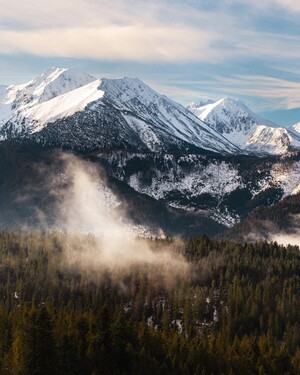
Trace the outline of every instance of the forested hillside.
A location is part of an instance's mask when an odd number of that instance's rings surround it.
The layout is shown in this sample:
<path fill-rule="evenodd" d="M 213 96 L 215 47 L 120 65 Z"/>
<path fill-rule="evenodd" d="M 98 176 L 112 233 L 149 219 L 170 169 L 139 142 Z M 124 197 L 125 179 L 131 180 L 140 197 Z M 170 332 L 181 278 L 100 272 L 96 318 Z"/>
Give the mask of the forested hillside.
<path fill-rule="evenodd" d="M 166 252 L 176 260 L 179 266 L 172 273 L 163 265 L 140 261 L 127 266 L 92 266 L 77 256 L 81 251 L 85 254 L 94 247 L 96 239 L 90 235 L 75 238 L 59 233 L 41 234 L 27 234 L 1 233 L 0 241 L 0 374 L 52 374 L 77 375 L 119 374 L 300 374 L 300 329 L 299 322 L 300 300 L 300 257 L 299 248 L 290 246 L 286 248 L 274 243 L 245 244 L 241 245 L 225 242 L 214 242 L 204 237 L 179 242 L 172 240 L 146 241 L 152 252 L 159 260 Z M 146 240 L 139 240 L 141 249 Z"/>
<path fill-rule="evenodd" d="M 286 197 L 286 198 L 276 204 L 266 207 L 261 207 L 257 208 L 240 222 L 225 232 L 217 235 L 216 237 L 222 238 L 223 237 L 229 240 L 238 241 L 236 242 L 267 240 L 271 241 L 276 235 L 295 236 L 299 233 L 300 221 L 299 223 L 300 203 L 300 193 Z"/>

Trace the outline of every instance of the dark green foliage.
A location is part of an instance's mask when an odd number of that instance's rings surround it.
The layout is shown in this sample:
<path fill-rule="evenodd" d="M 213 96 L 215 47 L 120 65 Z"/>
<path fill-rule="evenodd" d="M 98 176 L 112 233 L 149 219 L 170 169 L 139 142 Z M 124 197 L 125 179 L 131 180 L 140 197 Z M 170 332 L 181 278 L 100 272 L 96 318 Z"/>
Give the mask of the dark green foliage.
<path fill-rule="evenodd" d="M 234 209 L 236 213 L 240 215 L 244 215 L 248 213 L 248 210 L 247 205 L 250 200 L 251 203 L 252 196 L 249 190 L 247 189 L 243 188 L 241 189 L 237 189 L 232 192 L 225 197 L 222 203 L 222 206 L 227 207 Z"/>
<path fill-rule="evenodd" d="M 289 196 L 273 206 L 257 208 L 247 217 L 238 224 L 218 236 L 228 239 L 240 242 L 266 239 L 269 240 L 276 233 L 283 233 L 284 235 L 297 233 L 299 229 L 299 221 L 298 217 L 300 212 L 300 194 L 298 194 Z M 253 206 L 259 206 L 260 199 L 266 199 L 266 204 L 270 198 L 269 193 L 273 189 L 268 189 L 253 199 Z M 274 203 L 272 200 L 268 203 Z"/>
<path fill-rule="evenodd" d="M 56 373 L 56 365 L 55 361 L 56 357 L 53 335 L 53 327 L 50 318 L 52 315 L 44 305 L 43 305 L 38 308 L 25 309 L 26 313 L 20 316 L 20 321 L 16 323 L 18 326 L 14 332 L 13 353 L 13 367 L 16 372 L 22 374 L 34 375 L 47 374 L 51 375 Z"/>
<path fill-rule="evenodd" d="M 300 300 L 300 255 L 298 247 L 289 246 L 285 248 L 275 243 L 264 243 L 240 245 L 226 242 L 214 242 L 205 237 L 190 239 L 175 248 L 190 261 L 190 274 L 167 287 L 155 266 L 139 265 L 123 272 L 69 267 L 64 261 L 66 236 L 58 233 L 44 234 L 25 234 L 1 233 L 0 241 L 0 374 L 14 375 L 51 374 L 75 375 L 114 374 L 276 374 L 296 375 L 300 373 L 300 326 L 299 322 Z M 159 252 L 159 248 L 173 245 L 171 240 L 152 242 L 153 251 Z M 88 236 L 80 239 L 86 247 L 93 246 L 93 238 Z"/>

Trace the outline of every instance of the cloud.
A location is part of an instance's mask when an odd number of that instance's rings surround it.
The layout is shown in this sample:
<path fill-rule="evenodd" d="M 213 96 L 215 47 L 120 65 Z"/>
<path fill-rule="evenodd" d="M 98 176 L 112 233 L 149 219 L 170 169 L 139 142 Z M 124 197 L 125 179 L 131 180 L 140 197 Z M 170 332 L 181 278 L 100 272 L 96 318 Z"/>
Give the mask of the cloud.
<path fill-rule="evenodd" d="M 258 54 L 260 58 L 275 56 L 279 50 L 284 51 L 280 57 L 299 58 L 300 54 L 297 47 L 299 38 L 284 37 L 277 33 L 268 33 L 256 32 L 244 19 L 243 12 L 238 16 L 224 6 L 229 2 L 224 0 L 222 9 L 205 10 L 192 2 L 172 3 L 166 0 L 161 2 L 155 1 L 118 0 L 111 2 L 106 0 L 96 1 L 71 0 L 60 1 L 54 0 L 50 2 L 29 0 L 25 2 L 18 2 L 18 12 L 15 12 L 16 0 L 2 6 L 0 18 L 0 52 L 9 54 L 22 53 L 45 56 L 131 61 L 158 61 L 179 62 L 194 61 L 215 63 Z M 277 3 L 293 3 L 288 0 Z"/>
<path fill-rule="evenodd" d="M 296 0 L 275 0 L 275 2 L 277 5 L 285 9 L 287 9 L 293 12 L 300 12 L 300 3 Z M 268 2 L 271 7 L 273 3 L 274 3 L 274 1 L 270 1 L 270 0 Z"/>
<path fill-rule="evenodd" d="M 267 0 L 265 3 L 269 8 L 276 6 L 284 10 L 291 12 L 300 12 L 300 5 L 299 1 L 295 0 Z M 259 2 L 260 1 L 257 1 L 257 5 Z M 264 2 L 261 2 L 259 3 L 263 3 Z"/>
<path fill-rule="evenodd" d="M 157 84 L 154 82 L 148 82 L 151 86 L 160 92 L 172 98 L 181 102 L 186 103 L 193 101 L 197 102 L 201 99 L 213 99 L 217 100 L 227 96 L 243 98 L 246 104 L 252 109 L 256 111 L 264 111 L 278 109 L 291 109 L 300 107 L 300 100 L 299 96 L 300 88 L 300 82 L 275 77 L 256 74 L 243 75 L 241 74 L 234 74 L 230 76 L 226 76 L 219 74 L 211 74 L 210 79 L 196 80 L 172 80 Z"/>
<path fill-rule="evenodd" d="M 274 105 L 278 109 L 291 109 L 300 107 L 300 100 L 299 96 L 300 86 L 300 82 L 293 81 L 286 79 L 282 79 L 275 77 L 259 75 L 252 74 L 254 75 L 236 75 L 229 78 L 219 77 L 214 77 L 217 79 L 223 84 L 218 87 L 223 93 L 235 91 L 239 95 L 253 96 L 261 99 L 261 109 L 259 104 L 257 110 L 262 109 L 260 110 L 274 109 Z"/>
<path fill-rule="evenodd" d="M 291 57 L 300 57 L 299 48 L 290 48 L 298 46 L 298 39 L 287 36 L 285 38 L 278 33 L 264 33 L 255 31 L 245 20 L 243 13 L 238 16 L 225 8 L 209 10 L 201 9 L 191 2 L 187 3 L 177 3 L 150 1 L 141 2 L 134 0 L 109 2 L 105 0 L 97 1 L 70 0 L 50 2 L 29 0 L 18 4 L 18 12 L 15 12 L 16 1 L 1 6 L 0 25 L 0 52 L 9 54 L 22 53 L 44 56 L 99 59 L 110 60 L 183 62 L 189 61 L 210 62 L 220 62 L 248 56 L 273 57 L 279 50 L 286 51 L 279 56 Z"/>
<path fill-rule="evenodd" d="M 126 213 L 117 206 L 113 210 L 108 204 L 103 188 L 107 189 L 105 180 L 96 165 L 90 162 L 81 160 L 80 158 L 70 154 L 60 154 L 59 156 L 64 166 L 63 176 L 65 183 L 64 191 L 57 190 L 57 183 L 52 184 L 53 192 L 60 196 L 60 202 L 58 206 L 55 223 L 51 229 L 69 233 L 65 243 L 65 257 L 63 266 L 69 267 L 80 271 L 85 270 L 93 275 L 108 271 L 114 275 L 118 269 L 118 277 L 122 273 L 129 271 L 135 266 L 140 270 L 145 268 L 156 274 L 165 285 L 170 285 L 174 282 L 178 282 L 178 277 L 183 278 L 188 274 L 189 266 L 185 259 L 174 251 L 176 246 L 180 246 L 180 242 L 175 241 L 174 245 L 170 244 L 156 246 L 154 242 L 143 239 L 137 239 L 129 224 Z"/>
<path fill-rule="evenodd" d="M 289 245 L 300 246 L 300 234 L 290 235 L 292 234 L 277 234 L 279 235 L 275 235 L 272 237 L 272 241 L 276 241 L 276 242 L 285 246 Z"/>
<path fill-rule="evenodd" d="M 50 2 L 29 0 L 25 3 L 20 2 L 17 13 L 15 2 L 3 5 L 0 17 L 0 52 L 8 54 L 24 53 L 42 56 L 47 56 L 112 60 L 145 61 L 188 61 L 192 60 L 207 61 L 222 58 L 223 52 L 210 48 L 211 44 L 216 43 L 219 39 L 218 33 L 214 32 L 207 33 L 205 29 L 191 25 L 191 20 L 196 18 L 187 6 L 178 5 L 169 7 L 168 2 L 145 1 L 141 2 L 133 0 L 123 1 L 117 0 L 113 2 L 105 0 L 97 1 L 70 0 L 60 1 L 55 0 Z"/>
<path fill-rule="evenodd" d="M 232 5 L 237 4 L 243 4 L 251 8 L 255 9 L 259 11 L 265 10 L 266 11 L 270 11 L 270 9 L 274 11 L 278 11 L 278 9 L 283 10 L 285 10 L 291 12 L 300 12 L 300 3 L 296 0 L 263 0 L 265 1 L 257 0 L 250 0 L 252 1 L 244 0 L 225 0 L 225 2 L 228 6 L 228 4 Z"/>
<path fill-rule="evenodd" d="M 80 28 L 45 29 L 37 31 L 20 31 L 0 30 L 0 50 L 5 53 L 28 53 L 43 56 L 49 56 L 83 58 L 110 60 L 153 61 L 175 61 L 198 60 L 205 61 L 221 58 L 221 54 L 208 48 L 211 42 L 216 40 L 216 36 L 187 28 L 169 27 L 149 27 L 139 24 L 129 26 L 111 26 L 95 28 Z M 196 36 L 197 44 L 193 43 Z"/>
<path fill-rule="evenodd" d="M 140 74 L 162 92 L 184 102 L 207 96 L 214 97 L 224 96 L 257 95 L 261 102 L 253 100 L 258 110 L 274 109 L 278 105 L 282 108 L 293 108 L 299 105 L 295 92 L 298 88 L 297 77 L 287 72 L 284 76 L 284 68 L 293 66 L 295 71 L 299 70 L 300 57 L 298 27 L 300 3 L 292 0 L 268 0 L 264 1 L 228 0 L 212 3 L 193 0 L 186 1 L 156 0 L 116 0 L 112 2 L 107 0 L 66 0 L 62 1 L 30 0 L 23 2 L 16 0 L 8 2 L 0 1 L 1 10 L 0 19 L 0 52 L 6 58 L 27 55 L 43 61 L 50 57 L 56 59 L 77 59 L 74 64 L 80 60 L 92 64 L 108 64 L 112 62 L 120 65 L 118 75 L 123 75 L 126 62 L 132 66 L 130 73 L 136 75 L 134 68 L 148 65 Z M 184 79 L 194 74 L 194 78 L 203 82 L 197 84 L 191 80 L 184 85 L 170 82 L 179 71 Z M 169 70 L 164 69 L 164 84 L 155 74 L 168 64 Z M 212 77 L 210 83 L 204 77 L 218 73 L 219 79 Z M 237 74 L 248 76 L 249 80 L 242 78 L 239 84 Z M 258 81 L 251 81 L 251 75 L 260 77 Z M 275 78 L 270 82 L 264 75 L 270 75 Z M 181 70 L 184 65 L 186 71 Z M 279 82 L 284 77 L 284 82 Z"/>
<path fill-rule="evenodd" d="M 160 82 L 160 83 L 148 81 L 150 86 L 160 93 L 169 97 L 175 100 L 186 104 L 192 101 L 198 102 L 202 99 L 211 99 L 212 97 L 208 92 L 208 90 L 203 89 L 199 89 L 198 84 L 193 90 L 193 84 L 197 84 L 197 81 L 184 81 L 184 85 L 185 84 L 192 86 L 191 88 L 186 88 L 182 86 L 177 86 L 175 81 L 171 80 L 170 82 Z M 201 84 L 205 83 L 201 80 Z"/>

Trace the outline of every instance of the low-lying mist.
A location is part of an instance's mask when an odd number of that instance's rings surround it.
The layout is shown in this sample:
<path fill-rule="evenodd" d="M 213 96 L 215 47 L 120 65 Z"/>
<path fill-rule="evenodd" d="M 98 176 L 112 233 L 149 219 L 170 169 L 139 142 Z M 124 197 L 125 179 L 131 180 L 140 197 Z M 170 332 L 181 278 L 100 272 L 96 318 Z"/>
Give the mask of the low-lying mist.
<path fill-rule="evenodd" d="M 273 234 L 272 239 L 273 243 L 274 242 L 276 241 L 279 244 L 286 246 L 289 245 L 296 246 L 300 246 L 300 232 L 293 234 L 281 233 L 277 234 Z"/>
<path fill-rule="evenodd" d="M 189 268 L 187 262 L 174 249 L 179 245 L 179 241 L 173 241 L 171 245 L 167 240 L 164 246 L 161 241 L 158 249 L 153 241 L 139 238 L 128 223 L 125 212 L 116 205 L 113 209 L 107 204 L 106 183 L 105 178 L 97 166 L 89 161 L 85 161 L 73 155 L 65 154 L 59 157 L 63 160 L 64 170 L 60 177 L 64 184 L 64 189 L 57 189 L 56 182 L 52 187 L 52 194 L 60 197 L 57 209 L 55 223 L 50 230 L 61 231 L 67 233 L 67 239 L 64 245 L 64 267 L 75 270 L 89 271 L 93 273 L 110 272 L 116 274 L 129 272 L 133 268 L 139 267 L 152 272 L 154 268 L 164 281 L 170 283 L 173 276 L 183 276 L 187 273 Z M 48 181 L 56 181 L 52 177 Z"/>
<path fill-rule="evenodd" d="M 236 242 L 243 243 L 250 242 L 248 243 L 263 242 L 276 242 L 281 245 L 285 246 L 289 245 L 300 246 L 300 215 L 288 213 L 285 211 L 282 216 L 281 221 L 284 221 L 284 225 L 280 225 L 275 220 L 258 218 L 252 224 L 251 220 L 246 219 L 241 229 L 238 224 L 233 234 L 230 239 Z M 224 237 L 226 240 L 226 231 Z"/>

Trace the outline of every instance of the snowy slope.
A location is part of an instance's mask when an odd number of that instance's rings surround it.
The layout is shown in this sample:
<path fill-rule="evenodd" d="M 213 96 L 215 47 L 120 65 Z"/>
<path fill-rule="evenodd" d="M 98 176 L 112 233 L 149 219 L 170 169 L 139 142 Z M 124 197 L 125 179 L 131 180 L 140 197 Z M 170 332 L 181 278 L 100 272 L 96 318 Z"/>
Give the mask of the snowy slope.
<path fill-rule="evenodd" d="M 109 173 L 115 178 L 127 184 L 136 191 L 149 196 L 170 206 L 182 209 L 191 212 L 201 212 L 211 217 L 216 221 L 227 226 L 231 226 L 238 221 L 256 207 L 272 205 L 283 198 L 300 192 L 300 164 L 292 154 L 281 158 L 257 157 L 253 155 L 246 158 L 239 156 L 226 157 L 189 154 L 180 155 L 168 154 L 114 152 L 97 154 L 99 158 L 105 160 L 104 165 L 109 165 Z"/>
<path fill-rule="evenodd" d="M 88 149 L 91 141 L 91 149 L 104 147 L 119 148 L 135 148 L 154 151 L 175 150 L 186 150 L 194 147 L 224 153 L 238 153 L 239 149 L 224 137 L 194 116 L 187 109 L 168 98 L 157 93 L 137 78 L 105 79 L 99 80 L 87 74 L 80 73 L 73 69 L 64 69 L 55 67 L 45 71 L 42 75 L 23 85 L 11 86 L 0 90 L 0 132 L 2 139 L 22 137 L 26 136 L 40 143 L 78 148 Z"/>
<path fill-rule="evenodd" d="M 187 109 L 165 96 L 159 94 L 137 78 L 129 78 L 125 77 L 120 79 L 103 79 L 100 87 L 104 92 L 104 102 L 108 102 L 121 111 L 126 121 L 139 135 L 145 143 L 149 143 L 159 144 L 161 137 L 170 139 L 172 137 L 193 145 L 197 147 L 224 153 L 239 152 L 238 148 L 229 142 L 222 136 L 201 121 L 195 119 Z M 149 144 L 149 149 L 154 151 L 153 147 Z"/>
<path fill-rule="evenodd" d="M 33 105 L 35 104 L 44 102 L 83 86 L 95 80 L 95 77 L 84 73 L 79 72 L 74 69 L 69 68 L 69 69 L 53 67 L 42 73 L 42 74 L 26 84 L 13 86 L 8 87 L 8 97 L 10 102 L 13 102 L 21 108 L 26 106 L 29 104 Z"/>
<path fill-rule="evenodd" d="M 300 123 L 297 123 L 292 126 L 287 128 L 287 130 L 289 134 L 293 139 L 295 141 L 298 143 L 299 141 L 300 143 Z M 297 147 L 297 143 L 296 145 L 295 147 Z"/>
<path fill-rule="evenodd" d="M 66 69 L 54 67 L 45 71 L 42 75 L 23 85 L 15 85 L 0 88 L 0 127 L 5 125 L 9 121 L 14 124 L 14 128 L 16 132 L 21 132 L 25 118 L 28 125 L 41 122 L 45 123 L 51 120 L 53 110 L 57 113 L 68 113 L 70 105 L 69 100 L 66 104 L 64 109 L 64 103 L 60 103 L 60 97 L 86 85 L 96 80 L 95 78 L 87 74 L 80 73 L 73 69 Z M 79 92 L 78 94 L 77 103 L 81 101 Z M 83 90 L 83 100 L 87 101 L 86 98 Z M 74 97 L 70 100 L 74 102 Z"/>
<path fill-rule="evenodd" d="M 247 148 L 252 151 L 257 152 L 263 151 L 272 154 L 284 154 L 289 150 L 293 148 L 300 149 L 300 137 L 291 133 L 288 129 L 282 128 L 276 128 L 260 125 L 259 124 L 251 136 L 246 143 Z"/>
<path fill-rule="evenodd" d="M 23 110 L 22 115 L 26 118 L 30 118 L 39 125 L 32 130 L 35 132 L 41 130 L 46 123 L 53 122 L 58 119 L 70 116 L 77 112 L 84 110 L 88 104 L 101 98 L 104 93 L 98 89 L 101 81 L 96 80 L 86 85 L 73 90 L 65 94 L 60 95 L 49 100 Z"/>
<path fill-rule="evenodd" d="M 261 118 L 249 109 L 243 102 L 238 99 L 226 98 L 220 100 L 203 106 L 194 106 L 193 108 L 189 107 L 196 116 L 207 122 L 215 128 L 219 133 L 232 133 L 234 130 L 246 132 L 256 125 L 264 125 L 277 127 L 276 125 L 269 121 Z"/>
<path fill-rule="evenodd" d="M 289 129 L 292 130 L 300 134 L 300 122 L 295 124 Z"/>
<path fill-rule="evenodd" d="M 174 101 L 156 92 L 137 78 L 103 79 L 99 80 L 92 76 L 75 70 L 53 67 L 31 81 L 22 85 L 0 86 L 0 139 L 25 138 L 45 146 L 49 145 L 84 150 L 109 149 L 121 149 L 158 152 L 197 152 L 201 149 L 226 154 L 254 153 L 259 155 L 266 154 L 283 154 L 292 149 L 300 149 L 300 135 L 298 126 L 288 129 L 280 128 L 256 115 L 238 99 L 225 98 L 216 102 L 202 101 L 200 106 L 192 104 L 185 108 Z"/>
<path fill-rule="evenodd" d="M 188 108 L 199 118 L 207 123 L 217 131 L 223 135 L 229 140 L 243 150 L 260 154 L 264 153 L 273 154 L 285 154 L 290 148 L 300 148 L 300 138 L 292 132 L 284 128 L 281 128 L 273 123 L 258 116 L 253 112 L 242 102 L 238 99 L 224 98 L 214 103 L 210 103 L 206 105 L 189 105 Z"/>

